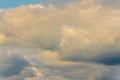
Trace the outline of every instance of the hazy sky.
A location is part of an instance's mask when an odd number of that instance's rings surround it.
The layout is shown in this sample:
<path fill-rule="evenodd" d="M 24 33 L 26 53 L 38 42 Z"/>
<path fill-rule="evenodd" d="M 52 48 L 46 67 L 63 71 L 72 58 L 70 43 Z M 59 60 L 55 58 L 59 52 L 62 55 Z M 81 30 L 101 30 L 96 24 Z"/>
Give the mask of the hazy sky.
<path fill-rule="evenodd" d="M 8 3 L 8 0 L 0 0 L 0 58 L 0 80 L 120 80 L 120 21 L 120 0 L 10 0 Z"/>

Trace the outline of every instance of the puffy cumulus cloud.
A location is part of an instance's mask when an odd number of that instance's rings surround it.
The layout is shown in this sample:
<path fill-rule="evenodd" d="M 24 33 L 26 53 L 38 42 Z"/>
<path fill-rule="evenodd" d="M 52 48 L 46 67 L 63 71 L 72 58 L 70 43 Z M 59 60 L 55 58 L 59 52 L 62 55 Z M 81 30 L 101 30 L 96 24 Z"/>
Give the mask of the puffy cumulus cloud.
<path fill-rule="evenodd" d="M 0 43 L 1 47 L 0 56 L 1 59 L 0 64 L 0 79 L 5 80 L 49 80 L 59 80 L 57 79 L 64 80 L 119 80 L 120 68 L 119 63 L 120 65 L 120 49 L 119 51 L 120 45 L 120 36 L 119 32 L 120 28 L 120 12 L 119 8 L 114 9 L 114 8 L 109 9 L 101 5 L 101 3 L 97 4 L 95 0 L 80 0 L 80 1 L 69 4 L 65 7 L 59 7 L 53 6 L 47 7 L 39 4 L 35 5 L 21 6 L 16 8 L 5 10 L 0 11 Z"/>
<path fill-rule="evenodd" d="M 48 49 L 52 49 L 57 48 L 57 45 L 59 41 L 60 32 L 60 28 L 59 27 L 55 27 L 58 25 L 54 24 L 54 18 L 53 20 L 49 20 L 53 18 L 52 17 L 54 17 L 54 14 L 51 13 L 54 11 L 52 11 L 48 9 L 42 9 L 36 8 L 34 9 L 28 6 L 29 7 L 26 7 L 24 6 L 19 8 L 19 12 L 17 9 L 10 10 L 6 12 L 5 13 L 3 17 L 4 22 L 9 24 L 7 25 L 10 27 L 6 27 L 5 34 L 7 37 L 7 42 L 6 40 L 5 44 L 13 44 L 17 45 L 17 44 L 19 45 L 31 47 L 33 46 L 34 47 L 38 47 L 43 46 L 40 48 Z M 56 30 L 53 30 L 53 26 L 54 28 Z M 60 23 L 57 20 L 58 24 Z M 34 36 L 34 38 L 32 37 L 30 36 Z M 46 22 L 47 24 L 43 23 Z M 10 20 L 7 19 L 9 18 Z M 33 24 L 28 24 L 31 23 Z M 28 31 L 29 28 L 29 33 Z M 48 12 L 50 11 L 50 13 Z M 44 30 L 46 31 L 43 31 Z"/>

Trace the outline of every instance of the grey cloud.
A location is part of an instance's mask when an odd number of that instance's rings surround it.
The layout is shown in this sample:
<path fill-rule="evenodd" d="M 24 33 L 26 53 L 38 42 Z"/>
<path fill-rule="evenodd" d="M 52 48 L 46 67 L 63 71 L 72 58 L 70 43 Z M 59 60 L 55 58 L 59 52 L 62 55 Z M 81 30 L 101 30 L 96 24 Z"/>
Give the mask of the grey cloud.
<path fill-rule="evenodd" d="M 90 0 L 92 1 L 96 4 L 94 5 L 100 5 L 104 7 L 105 8 L 107 8 L 112 9 L 112 8 L 116 9 L 120 9 L 120 1 L 118 0 Z M 86 1 L 84 0 L 45 0 L 49 3 L 46 4 L 52 4 L 52 5 L 61 7 L 71 4 L 73 2 L 75 3 L 78 2 Z M 87 3 L 88 2 L 90 1 L 88 1 L 86 0 Z"/>
<path fill-rule="evenodd" d="M 24 69 L 28 64 L 28 63 L 25 59 L 21 57 L 16 55 L 17 56 L 14 55 L 10 55 L 12 56 L 8 58 L 4 63 L 2 61 L 3 66 L 1 67 L 0 68 L 0 75 L 4 77 L 9 77 L 15 75 L 19 75 L 20 74 L 23 69 L 24 71 Z M 4 66 L 5 65 L 7 66 Z"/>
<path fill-rule="evenodd" d="M 57 7 L 64 7 L 69 4 L 73 2 L 79 1 L 83 1 L 81 0 L 44 0 L 48 2 L 47 3 L 46 5 L 49 5 L 50 4 Z"/>
<path fill-rule="evenodd" d="M 84 65 L 87 64 L 86 62 L 80 65 L 71 67 L 73 65 L 70 65 L 67 67 L 63 66 L 63 67 L 58 66 L 60 67 L 56 66 L 55 68 L 53 65 L 52 69 L 50 66 L 49 69 L 51 69 L 49 77 L 50 76 L 54 75 L 59 76 L 57 75 L 63 76 L 65 79 L 70 80 L 74 80 L 72 79 L 79 80 L 91 80 L 89 79 L 96 80 L 103 80 L 105 79 L 116 80 L 116 77 L 117 73 L 116 75 L 117 71 L 116 72 L 117 68 L 105 66 L 94 64 L 92 64 Z"/>
<path fill-rule="evenodd" d="M 64 58 L 63 56 L 62 60 L 64 61 L 68 61 L 79 62 L 79 61 L 88 62 L 99 63 L 100 64 L 109 65 L 113 66 L 111 65 L 115 66 L 113 65 L 119 65 L 120 63 L 120 58 L 119 54 L 120 56 L 120 52 L 117 48 L 115 51 L 107 50 L 109 48 L 106 48 L 106 51 L 103 51 L 98 53 L 96 52 L 96 54 L 99 54 L 97 55 L 93 58 L 86 57 L 88 58 L 77 56 L 70 57 L 66 57 Z M 81 51 L 77 51 L 78 55 Z M 91 53 L 95 53 L 95 52 L 89 52 Z M 76 53 L 74 52 L 73 52 L 74 54 Z M 107 51 L 109 52 L 106 52 Z M 109 55 L 108 56 L 108 54 L 109 54 Z"/>
<path fill-rule="evenodd" d="M 120 9 L 120 1 L 118 0 L 95 0 L 97 4 L 100 4 L 106 8 L 109 8 Z"/>
<path fill-rule="evenodd" d="M 16 54 L 14 54 L 9 58 L 8 58 L 6 62 L 1 61 L 3 62 L 1 63 L 12 64 L 14 67 L 14 65 L 18 67 L 17 73 L 17 75 L 15 72 L 14 74 L 11 72 L 11 75 L 7 76 L 3 76 L 5 77 L 3 78 L 0 77 L 1 79 L 5 80 L 9 79 L 7 80 L 27 80 L 27 78 L 29 78 L 33 80 L 48 80 L 46 79 L 54 80 L 59 79 L 57 78 L 64 80 L 78 80 L 82 79 L 83 80 L 87 80 L 91 79 L 96 80 L 108 79 L 112 80 L 116 79 L 116 78 L 119 74 L 119 65 L 114 66 L 112 66 L 102 65 L 97 63 L 81 62 L 83 61 L 78 62 L 62 61 L 60 59 L 60 63 L 58 62 L 56 62 L 56 65 L 52 63 L 54 63 L 54 61 L 52 61 L 51 64 L 46 64 L 44 61 L 43 57 L 40 55 L 42 54 L 41 52 L 39 53 L 29 50 L 30 49 L 26 50 L 21 48 L 22 49 L 18 50 L 16 48 L 12 48 L 13 52 L 12 50 L 11 53 L 15 53 L 16 51 Z M 32 71 L 32 67 L 34 67 L 41 71 L 43 74 L 43 76 L 37 76 L 39 71 L 37 72 L 36 73 L 33 69 Z M 22 66 L 25 62 L 26 66 L 27 66 L 28 63 L 28 61 L 31 66 L 26 67 L 23 68 Z M 8 71 L 6 67 L 4 65 L 2 69 L 2 70 L 4 69 Z M 21 71 L 19 67 L 22 67 L 22 70 Z M 11 68 L 8 68 L 12 70 L 10 71 L 15 70 Z M 20 56 L 25 56 L 25 58 L 24 58 Z M 17 63 L 20 63 L 21 65 L 18 65 Z M 6 71 L 7 75 L 9 74 Z M 19 75 L 18 72 L 19 72 L 20 72 Z M 9 50 L 11 50 L 10 48 Z M 27 60 L 27 64 L 26 62 Z M 10 67 L 9 65 L 8 67 Z M 117 66 L 117 68 L 115 67 Z M 15 66 L 14 68 L 16 68 Z M 19 52 L 20 51 L 20 54 Z M 24 53 L 21 53 L 22 52 Z M 14 77 L 15 76 L 17 77 Z"/>
<path fill-rule="evenodd" d="M 0 59 L 1 57 L 0 66 L 0 79 L 5 80 L 25 80 L 27 78 L 32 78 L 40 76 L 42 76 L 42 72 L 37 71 L 36 65 L 35 67 L 32 63 L 32 62 L 29 61 L 26 57 L 26 55 L 30 54 L 29 55 L 31 57 L 33 55 L 35 54 L 32 54 L 31 53 L 31 50 L 29 50 L 25 48 L 19 49 L 21 48 L 13 48 L 3 46 L 5 47 L 3 48 L 4 47 L 0 48 L 0 55 L 1 53 Z M 31 54 L 32 55 L 31 56 L 30 55 Z"/>

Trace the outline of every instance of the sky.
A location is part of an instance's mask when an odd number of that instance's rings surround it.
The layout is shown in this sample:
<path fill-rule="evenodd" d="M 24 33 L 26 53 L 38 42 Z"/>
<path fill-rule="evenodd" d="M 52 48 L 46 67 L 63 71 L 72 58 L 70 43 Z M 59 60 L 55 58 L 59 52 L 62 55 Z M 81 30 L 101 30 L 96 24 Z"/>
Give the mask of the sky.
<path fill-rule="evenodd" d="M 120 0 L 43 0 L 45 1 L 39 0 L 19 0 L 18 2 L 14 2 L 17 0 L 12 0 L 9 2 L 6 0 L 1 0 L 0 3 L 0 61 L 0 80 L 120 80 L 120 21 Z"/>
<path fill-rule="evenodd" d="M 9 0 L 11 1 L 5 0 L 0 0 L 0 8 L 12 8 L 17 7 L 22 5 L 26 5 L 33 4 L 44 3 L 42 2 L 46 0 Z"/>

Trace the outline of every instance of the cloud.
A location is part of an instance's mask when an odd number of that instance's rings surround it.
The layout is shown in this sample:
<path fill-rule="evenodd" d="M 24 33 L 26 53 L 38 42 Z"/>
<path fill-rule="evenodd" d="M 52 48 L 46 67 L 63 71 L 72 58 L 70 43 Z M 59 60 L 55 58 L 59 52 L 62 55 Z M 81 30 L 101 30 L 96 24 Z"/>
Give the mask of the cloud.
<path fill-rule="evenodd" d="M 120 6 L 120 1 L 118 0 L 96 0 L 96 3 L 98 3 L 102 5 L 107 8 L 114 8 L 114 9 L 118 8 L 119 9 L 120 8 L 119 4 Z"/>
<path fill-rule="evenodd" d="M 33 62 L 31 62 L 24 56 L 28 54 L 24 54 L 23 52 L 27 53 L 26 52 L 26 51 L 28 52 L 27 50 L 23 49 L 18 49 L 20 50 L 4 47 L 6 48 L 1 47 L 3 48 L 0 48 L 1 50 L 0 59 L 1 57 L 0 66 L 1 66 L 0 69 L 0 79 L 5 80 L 25 80 L 26 78 L 30 78 L 39 77 L 43 76 L 43 74 L 39 68 L 37 70 L 36 66 L 33 66 L 32 63 Z"/>
<path fill-rule="evenodd" d="M 4 34 L 0 34 L 0 44 L 4 43 L 5 39 L 5 38 Z"/>
<path fill-rule="evenodd" d="M 104 7 L 97 5 L 94 4 L 94 0 L 92 0 L 88 2 L 87 0 L 83 0 L 83 1 L 77 3 L 69 4 L 67 7 L 63 8 L 51 7 L 47 7 L 40 5 L 33 5 L 31 8 L 31 5 L 26 6 L 22 6 L 14 9 L 6 10 L 1 13 L 1 21 L 4 23 L 1 23 L 1 30 L 0 30 L 3 35 L 1 38 L 2 45 L 10 45 L 20 47 L 35 48 L 39 48 L 45 50 L 49 50 L 56 51 L 60 54 L 60 58 L 64 59 L 62 60 L 67 60 L 71 59 L 72 61 L 76 61 L 76 60 L 80 61 L 89 60 L 93 61 L 97 59 L 98 57 L 102 59 L 102 55 L 106 55 L 105 59 L 108 55 L 119 55 L 119 37 L 120 39 L 119 32 L 119 15 L 120 11 L 118 10 L 114 10 L 104 9 Z M 115 54 L 116 52 L 117 50 L 117 54 Z M 35 6 L 34 8 L 32 7 Z"/>
<path fill-rule="evenodd" d="M 105 53 L 106 56 L 111 55 L 110 51 L 113 51 L 113 53 L 116 53 L 116 50 L 119 54 L 119 32 L 119 14 L 119 10 L 114 10 L 114 12 L 111 10 L 107 9 L 105 10 L 102 6 L 98 5 L 95 5 L 93 0 L 90 1 L 84 0 L 79 3 L 77 3 L 69 4 L 67 7 L 63 8 L 49 7 L 45 7 L 41 5 L 34 5 L 22 6 L 17 8 L 4 11 L 0 14 L 2 15 L 1 20 L 3 22 L 1 25 L 1 31 L 3 35 L 1 40 L 2 44 L 5 45 L 20 46 L 25 47 L 40 48 L 44 50 L 57 50 L 61 57 L 61 58 L 66 59 L 64 60 L 71 59 L 72 61 L 79 60 L 91 60 L 95 58 L 102 55 Z M 116 54 L 116 55 L 120 55 L 118 54 Z"/>
<path fill-rule="evenodd" d="M 120 10 L 117 8 L 107 8 L 100 3 L 98 4 L 93 0 L 87 1 L 89 0 L 83 0 L 78 2 L 70 3 L 66 6 L 62 7 L 53 6 L 47 7 L 39 4 L 35 5 L 21 6 L 16 8 L 4 10 L 3 9 L 0 13 L 0 50 L 1 48 L 0 55 L 1 60 L 0 63 L 0 79 L 7 80 L 5 79 L 12 80 L 48 80 L 46 79 L 54 80 L 58 79 L 63 80 L 115 80 L 119 79 L 120 69 L 119 71 L 120 65 L 119 58 L 120 52 L 119 47 L 120 49 L 120 33 L 119 35 L 120 25 L 119 23 L 120 19 Z"/>
<path fill-rule="evenodd" d="M 12 55 L 6 57 L 1 55 L 1 59 L 0 64 L 1 62 L 0 72 L 0 76 L 5 77 L 11 77 L 9 76 L 19 75 L 20 74 L 23 69 L 24 71 L 24 69 L 28 64 L 28 63 L 25 59 L 20 56 L 12 54 Z M 3 55 L 5 54 L 4 52 Z"/>
<path fill-rule="evenodd" d="M 49 3 L 47 4 L 51 4 L 55 6 L 60 6 L 58 7 L 63 6 L 65 6 L 71 4 L 69 3 L 83 2 L 86 4 L 91 3 L 91 2 L 97 5 L 102 5 L 103 7 L 111 9 L 112 8 L 117 9 L 115 8 L 119 9 L 120 8 L 119 4 L 120 6 L 120 1 L 118 0 L 88 0 L 90 1 L 86 0 L 64 0 L 66 1 L 62 0 L 45 0 Z"/>
<path fill-rule="evenodd" d="M 53 5 L 57 7 L 62 7 L 67 5 L 73 2 L 80 1 L 82 0 L 64 0 L 66 1 L 62 0 L 45 0 L 47 5 Z"/>
<path fill-rule="evenodd" d="M 108 79 L 112 80 L 116 79 L 116 76 L 119 80 L 119 65 L 117 66 L 109 66 L 96 63 L 82 62 L 63 61 L 60 60 L 57 52 L 47 51 L 42 51 L 40 50 L 36 51 L 28 49 L 22 48 L 9 48 L 9 47 L 6 49 L 7 48 L 3 49 L 2 47 L 2 51 L 0 51 L 5 53 L 1 57 L 5 58 L 0 60 L 6 60 L 0 62 L 1 64 L 5 64 L 8 65 L 7 68 L 4 66 L 0 68 L 2 70 L 8 70 L 6 69 L 15 70 L 13 69 L 9 69 L 12 67 L 9 65 L 15 65 L 17 66 L 17 74 L 12 74 L 12 70 L 10 76 L 5 77 L 0 77 L 0 79 L 7 80 L 7 79 L 12 80 L 25 80 L 29 79 L 34 80 L 41 80 L 39 79 L 46 80 L 48 79 L 53 80 L 57 80 L 55 79 L 59 78 L 63 80 L 74 80 L 72 79 L 79 80 L 79 79 L 86 80 L 91 80 L 89 79 L 98 80 Z M 26 67 L 23 68 L 22 64 L 18 65 L 19 61 L 22 63 L 26 62 L 27 61 Z M 4 71 L 0 71 L 1 73 L 2 75 Z M 19 67 L 21 67 L 24 69 L 19 69 Z M 4 50 L 8 52 L 7 53 L 5 52 L 4 51 Z M 7 51 L 7 50 L 11 50 L 12 51 Z M 6 58 L 4 57 L 3 56 L 6 56 Z M 21 73 L 18 74 L 18 72 L 19 72 Z M 57 57 L 52 57 L 55 56 Z M 16 52 L 16 56 L 15 54 Z M 28 64 L 29 62 L 29 66 Z M 22 57 L 23 56 L 25 57 Z"/>

